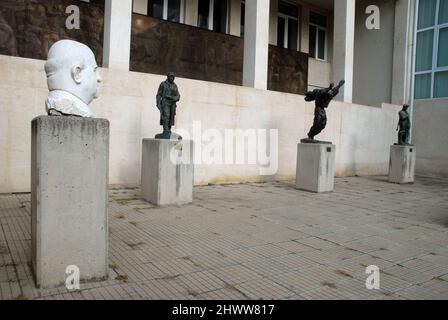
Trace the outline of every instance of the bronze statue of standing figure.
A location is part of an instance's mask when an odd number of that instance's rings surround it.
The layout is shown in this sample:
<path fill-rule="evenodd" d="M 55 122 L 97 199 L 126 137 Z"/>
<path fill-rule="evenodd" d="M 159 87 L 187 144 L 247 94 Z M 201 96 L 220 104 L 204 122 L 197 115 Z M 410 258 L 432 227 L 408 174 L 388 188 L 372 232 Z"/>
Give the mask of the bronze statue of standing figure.
<path fill-rule="evenodd" d="M 175 74 L 171 72 L 167 74 L 167 79 L 161 83 L 158 90 L 156 99 L 157 107 L 160 112 L 160 123 L 163 127 L 163 133 L 155 135 L 155 139 L 171 139 L 180 140 L 183 138 L 181 136 L 171 132 L 171 128 L 175 123 L 175 119 L 177 104 L 176 104 L 180 99 L 180 95 L 177 86 L 174 82 L 175 78 Z"/>
<path fill-rule="evenodd" d="M 399 113 L 399 121 L 397 126 L 398 136 L 398 143 L 395 144 L 397 145 L 409 145 L 408 141 L 409 141 L 410 124 L 410 120 L 408 110 L 409 106 L 410 105 L 404 104 L 402 109 Z"/>
<path fill-rule="evenodd" d="M 332 82 L 328 88 L 316 89 L 312 91 L 306 93 L 305 101 L 309 102 L 311 101 L 315 101 L 315 109 L 313 125 L 310 130 L 308 134 L 308 138 L 300 140 L 303 143 L 331 143 L 317 140 L 313 139 L 317 135 L 326 127 L 327 119 L 326 113 L 325 109 L 329 106 L 329 104 L 334 97 L 339 93 L 339 89 L 345 84 L 345 80 L 341 80 L 335 88 Z"/>

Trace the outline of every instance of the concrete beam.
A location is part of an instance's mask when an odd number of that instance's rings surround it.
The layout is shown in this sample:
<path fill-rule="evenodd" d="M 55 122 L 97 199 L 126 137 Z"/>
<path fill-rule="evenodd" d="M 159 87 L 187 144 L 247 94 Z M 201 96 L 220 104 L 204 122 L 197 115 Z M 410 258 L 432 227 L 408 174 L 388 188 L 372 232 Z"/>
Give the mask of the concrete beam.
<path fill-rule="evenodd" d="M 229 28 L 229 32 L 231 35 L 238 36 L 239 38 L 241 31 L 241 1 L 239 0 L 230 0 L 230 11 Z"/>
<path fill-rule="evenodd" d="M 243 86 L 250 87 L 267 90 L 268 58 L 269 32 L 269 18 L 270 4 L 269 0 L 246 0 L 245 19 L 244 52 L 243 79 Z"/>
<path fill-rule="evenodd" d="M 148 1 L 146 0 L 134 0 L 133 3 L 133 12 L 145 15 L 147 15 L 148 9 Z"/>
<path fill-rule="evenodd" d="M 193 26 L 197 26 L 198 14 L 198 0 L 186 0 L 185 3 L 185 24 L 187 24 Z"/>
<path fill-rule="evenodd" d="M 392 103 L 400 105 L 405 103 L 409 103 L 410 95 L 410 90 L 412 71 L 413 33 L 413 24 L 415 8 L 414 7 L 414 2 L 409 0 L 397 0 L 395 7 L 395 16 L 393 62 L 392 97 Z"/>
<path fill-rule="evenodd" d="M 355 13 L 355 0 L 347 0 L 345 1 L 335 1 L 334 16 L 334 38 L 333 47 L 332 78 L 336 85 L 341 79 L 345 79 L 345 84 L 336 99 L 351 103 L 353 94 L 353 76 L 354 54 Z"/>

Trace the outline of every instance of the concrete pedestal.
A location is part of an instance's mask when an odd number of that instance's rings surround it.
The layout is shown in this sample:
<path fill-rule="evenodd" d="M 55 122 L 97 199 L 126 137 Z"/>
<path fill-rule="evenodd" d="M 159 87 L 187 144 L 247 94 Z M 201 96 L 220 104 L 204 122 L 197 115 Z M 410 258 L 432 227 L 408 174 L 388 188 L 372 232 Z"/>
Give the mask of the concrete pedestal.
<path fill-rule="evenodd" d="M 389 177 L 389 181 L 393 183 L 405 184 L 406 183 L 414 183 L 414 174 L 416 158 L 416 150 L 415 146 L 410 146 L 392 145 L 390 149 Z"/>
<path fill-rule="evenodd" d="M 317 193 L 333 191 L 334 185 L 335 148 L 335 145 L 331 144 L 309 143 L 298 143 L 297 159 L 296 182 L 296 188 Z"/>
<path fill-rule="evenodd" d="M 40 116 L 32 120 L 31 202 L 32 252 L 32 265 L 37 287 L 48 288 L 64 285 L 67 277 L 66 268 L 71 265 L 79 267 L 80 281 L 94 281 L 106 279 L 108 274 L 108 234 L 107 219 L 109 136 L 109 122 L 103 119 L 57 116 Z"/>
<path fill-rule="evenodd" d="M 148 201 L 159 206 L 176 204 L 179 205 L 193 202 L 192 201 L 194 166 L 193 161 L 193 141 L 177 140 L 149 139 L 143 139 L 142 146 L 142 165 L 141 188 L 142 197 Z"/>

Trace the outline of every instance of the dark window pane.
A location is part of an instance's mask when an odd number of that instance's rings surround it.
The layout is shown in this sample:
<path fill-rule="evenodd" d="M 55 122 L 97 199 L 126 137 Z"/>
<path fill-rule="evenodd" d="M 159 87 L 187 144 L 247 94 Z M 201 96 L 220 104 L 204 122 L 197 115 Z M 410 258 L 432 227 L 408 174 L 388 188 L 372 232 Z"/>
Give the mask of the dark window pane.
<path fill-rule="evenodd" d="M 429 72 L 428 74 L 424 74 L 416 75 L 415 80 L 415 99 L 421 99 L 430 98 L 431 92 L 431 75 Z"/>
<path fill-rule="evenodd" d="M 227 16 L 228 0 L 214 0 L 213 13 L 213 30 L 217 32 L 219 32 L 226 33 L 227 21 Z"/>
<path fill-rule="evenodd" d="M 298 49 L 297 45 L 298 41 L 298 21 L 293 19 L 288 19 L 288 48 L 293 50 L 297 50 Z"/>
<path fill-rule="evenodd" d="M 420 29 L 430 27 L 434 25 L 435 21 L 435 16 L 437 0 L 420 0 L 419 2 L 418 15 L 418 29 Z"/>
<path fill-rule="evenodd" d="M 448 97 L 448 71 L 443 71 L 445 72 L 439 72 L 435 73 L 434 78 L 435 76 L 434 83 L 434 98 L 437 98 Z"/>
<path fill-rule="evenodd" d="M 440 0 L 439 15 L 439 24 L 447 23 L 448 21 L 448 0 Z"/>
<path fill-rule="evenodd" d="M 181 11 L 180 4 L 181 0 L 168 0 L 168 11 L 167 20 L 170 21 L 176 22 L 180 22 L 180 9 Z"/>
<path fill-rule="evenodd" d="M 241 19 L 240 36 L 243 37 L 244 37 L 245 18 L 245 3 L 242 2 L 241 5 Z"/>
<path fill-rule="evenodd" d="M 104 6 L 105 1 L 103 0 L 90 0 L 89 3 L 91 4 Z"/>
<path fill-rule="evenodd" d="M 278 8 L 278 12 L 281 13 L 294 17 L 298 18 L 298 7 L 292 4 L 287 3 L 282 1 L 279 1 Z"/>
<path fill-rule="evenodd" d="M 285 24 L 286 22 L 284 18 L 280 17 L 278 17 L 277 36 L 277 46 L 280 47 L 284 48 L 285 46 L 284 35 L 285 37 Z"/>
<path fill-rule="evenodd" d="M 327 27 L 327 19 L 325 16 L 312 12 L 310 12 L 310 22 L 312 23 L 323 27 Z"/>
<path fill-rule="evenodd" d="M 316 38 L 317 28 L 314 26 L 310 25 L 309 30 L 309 55 L 314 58 L 316 58 Z"/>
<path fill-rule="evenodd" d="M 163 0 L 149 0 L 148 3 L 148 15 L 157 18 L 163 18 Z"/>
<path fill-rule="evenodd" d="M 204 28 L 208 29 L 209 25 L 209 4 L 210 4 L 209 0 L 199 0 L 198 3 L 198 27 Z"/>
<path fill-rule="evenodd" d="M 416 33 L 417 37 L 416 60 L 416 70 L 417 72 L 421 71 L 430 70 L 432 69 L 433 47 L 433 41 L 434 29 Z"/>
<path fill-rule="evenodd" d="M 326 36 L 326 32 L 323 30 L 318 30 L 318 58 L 324 60 L 325 58 L 325 48 Z"/>

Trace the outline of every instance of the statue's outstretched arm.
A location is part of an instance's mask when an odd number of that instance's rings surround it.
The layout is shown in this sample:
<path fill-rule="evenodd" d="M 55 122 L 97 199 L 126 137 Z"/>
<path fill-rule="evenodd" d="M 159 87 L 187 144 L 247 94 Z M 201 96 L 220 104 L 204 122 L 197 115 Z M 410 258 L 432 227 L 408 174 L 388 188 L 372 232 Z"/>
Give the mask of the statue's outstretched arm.
<path fill-rule="evenodd" d="M 331 98 L 333 98 L 339 94 L 339 92 L 340 88 L 344 86 L 345 82 L 345 80 L 341 80 L 338 85 L 330 90 L 329 93 L 331 96 Z"/>

